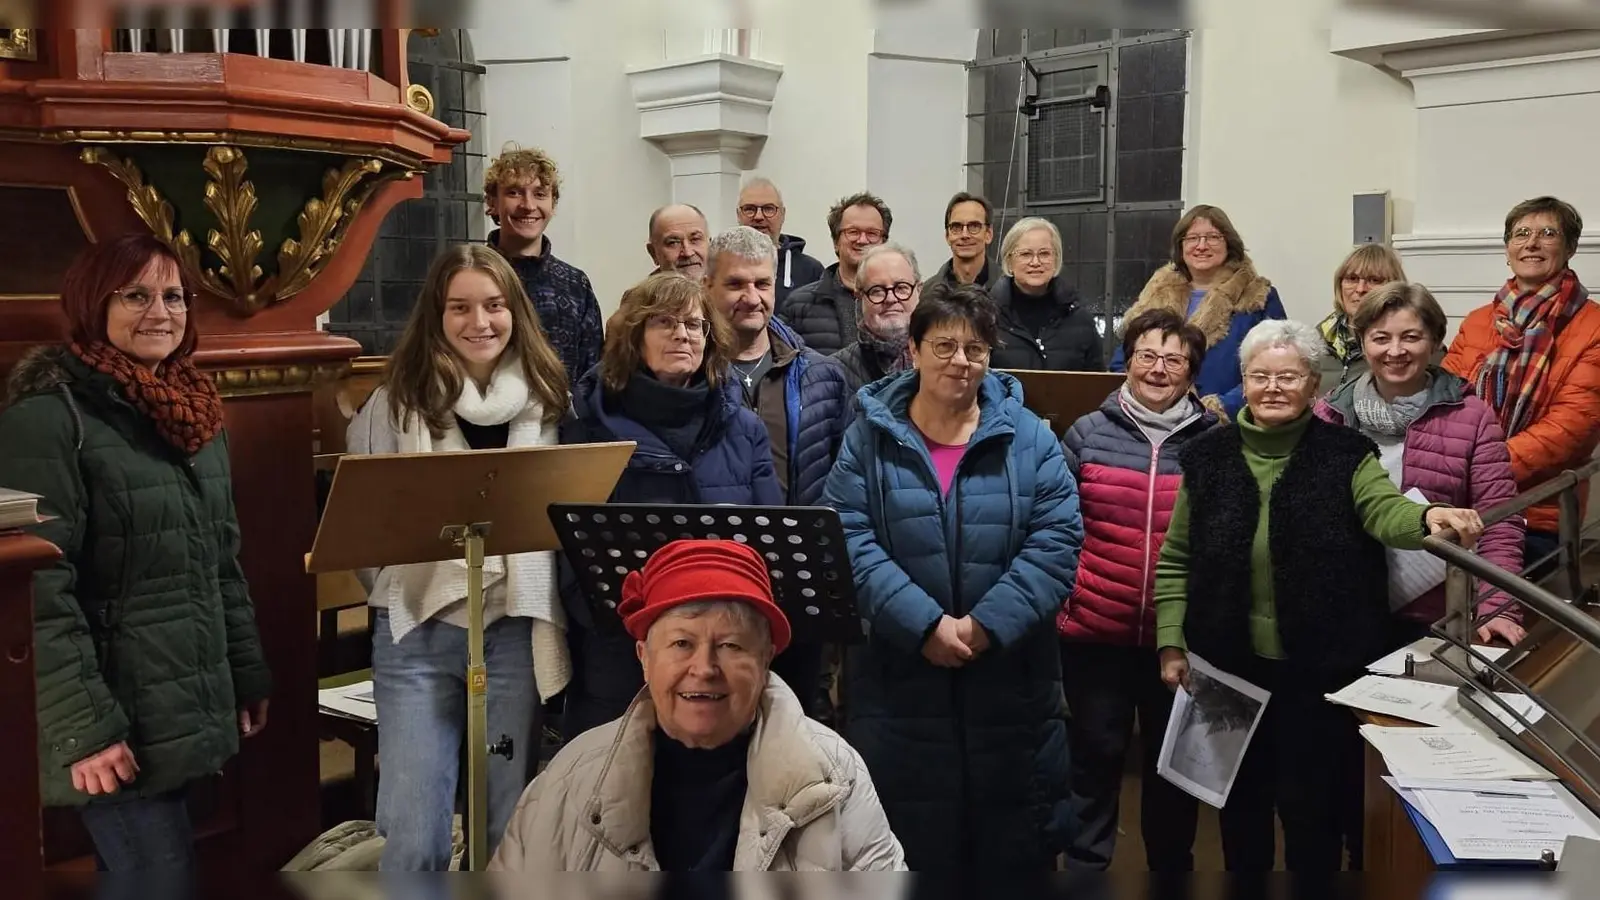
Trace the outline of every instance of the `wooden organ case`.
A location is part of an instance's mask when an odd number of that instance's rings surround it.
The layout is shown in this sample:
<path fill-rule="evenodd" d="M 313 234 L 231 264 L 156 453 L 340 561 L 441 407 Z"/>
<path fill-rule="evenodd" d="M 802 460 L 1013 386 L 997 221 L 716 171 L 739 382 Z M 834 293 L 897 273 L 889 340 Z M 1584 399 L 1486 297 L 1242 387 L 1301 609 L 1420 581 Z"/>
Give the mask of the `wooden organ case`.
<path fill-rule="evenodd" d="M 435 119 L 429 91 L 407 81 L 405 28 L 177 30 L 119 29 L 108 2 L 53 0 L 38 6 L 41 29 L 0 29 L 0 216 L 10 223 L 0 238 L 0 374 L 32 346 L 64 336 L 56 292 L 66 266 L 83 246 L 131 231 L 149 231 L 173 247 L 201 292 L 194 313 L 203 336 L 195 359 L 214 376 L 224 396 L 246 570 L 275 687 L 268 727 L 221 773 L 198 786 L 191 800 L 203 883 L 274 870 L 315 837 L 319 830 L 315 581 L 302 567 L 317 524 L 313 466 L 313 391 L 343 376 L 361 349 L 355 341 L 320 331 L 317 321 L 356 281 L 384 217 L 398 202 L 422 195 L 421 177 L 470 136 Z M 0 854 L 31 883 L 48 870 L 93 868 L 92 847 L 72 811 L 11 809 L 34 792 L 14 792 L 0 821 Z M 0 670 L 0 760 L 19 777 L 36 771 L 30 605 L 0 603 L 0 632 L 9 640 Z M 0 596 L 26 596 L 30 567 L 0 564 Z M 401 0 L 373 0 L 364 13 L 374 25 L 399 26 Z M 48 549 L 29 546 L 10 553 L 41 560 Z"/>

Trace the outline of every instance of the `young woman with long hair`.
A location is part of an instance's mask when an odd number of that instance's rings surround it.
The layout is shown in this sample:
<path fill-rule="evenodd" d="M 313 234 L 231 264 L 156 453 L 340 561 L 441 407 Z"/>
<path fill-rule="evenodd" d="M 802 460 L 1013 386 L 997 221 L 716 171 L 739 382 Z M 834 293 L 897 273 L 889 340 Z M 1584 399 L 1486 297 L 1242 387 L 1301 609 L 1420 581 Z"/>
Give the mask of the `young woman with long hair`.
<path fill-rule="evenodd" d="M 566 372 L 544 335 L 524 288 L 503 257 L 488 247 L 464 244 L 444 251 L 435 260 L 380 386 L 350 424 L 347 445 L 350 453 L 425 453 L 553 445 L 570 404 Z M 467 612 L 465 563 L 451 561 L 386 567 L 361 573 L 374 608 L 373 675 L 383 769 L 376 820 L 386 840 L 380 868 L 406 871 L 447 869 L 452 856 L 452 821 L 466 721 Z M 488 733 L 528 740 L 537 703 L 563 689 L 570 676 L 563 609 L 556 593 L 552 552 L 492 556 L 485 560 L 485 661 L 488 672 Z M 510 759 L 490 757 L 488 811 L 492 852 L 530 775 L 525 753 Z"/>

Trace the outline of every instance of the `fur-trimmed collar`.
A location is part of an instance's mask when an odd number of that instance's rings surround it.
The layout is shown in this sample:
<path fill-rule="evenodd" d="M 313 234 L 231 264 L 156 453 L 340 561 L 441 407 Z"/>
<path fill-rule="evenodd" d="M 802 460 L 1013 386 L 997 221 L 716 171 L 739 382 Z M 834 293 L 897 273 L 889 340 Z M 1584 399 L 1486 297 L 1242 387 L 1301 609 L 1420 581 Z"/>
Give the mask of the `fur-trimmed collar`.
<path fill-rule="evenodd" d="M 74 380 L 74 376 L 64 362 L 70 351 L 63 345 L 44 345 L 31 349 L 20 359 L 7 378 L 4 394 L 0 398 L 0 408 L 6 407 L 25 396 L 50 390 Z"/>
<path fill-rule="evenodd" d="M 1233 316 L 1238 313 L 1257 312 L 1265 307 L 1271 283 L 1256 273 L 1251 262 L 1246 258 L 1220 273 L 1189 321 L 1205 335 L 1208 349 L 1224 339 L 1230 331 Z M 1166 308 L 1183 315 L 1187 312 L 1191 287 L 1185 276 L 1169 263 L 1154 274 L 1144 288 L 1135 304 L 1124 314 L 1124 322 L 1148 310 Z"/>

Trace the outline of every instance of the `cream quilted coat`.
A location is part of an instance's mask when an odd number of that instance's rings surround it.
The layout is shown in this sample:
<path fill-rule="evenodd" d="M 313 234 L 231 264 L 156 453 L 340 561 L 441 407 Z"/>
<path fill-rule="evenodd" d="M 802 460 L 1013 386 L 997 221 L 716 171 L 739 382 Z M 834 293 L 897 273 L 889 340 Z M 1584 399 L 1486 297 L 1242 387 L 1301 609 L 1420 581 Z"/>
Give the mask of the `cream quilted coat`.
<path fill-rule="evenodd" d="M 829 871 L 906 870 L 902 849 L 892 832 L 861 757 L 834 731 L 804 716 L 795 694 L 776 676 L 770 676 L 757 715 L 747 763 L 748 789 L 742 812 L 733 869 L 737 871 Z M 564 871 L 658 871 L 649 829 L 655 710 L 647 691 L 642 691 L 620 719 L 575 737 L 525 791 L 489 869 L 537 874 Z"/>

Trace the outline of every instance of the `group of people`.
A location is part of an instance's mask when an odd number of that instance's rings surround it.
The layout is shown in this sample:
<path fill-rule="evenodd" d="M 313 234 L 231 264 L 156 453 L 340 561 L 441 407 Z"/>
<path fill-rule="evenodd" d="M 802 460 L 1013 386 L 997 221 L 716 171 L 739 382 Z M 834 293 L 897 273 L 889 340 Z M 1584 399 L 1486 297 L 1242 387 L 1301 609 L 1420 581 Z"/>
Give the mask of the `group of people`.
<path fill-rule="evenodd" d="M 745 185 L 736 228 L 712 236 L 697 209 L 667 206 L 652 216 L 647 249 L 657 269 L 627 291 L 604 327 L 587 276 L 554 256 L 545 232 L 561 193 L 556 165 L 539 150 L 511 149 L 487 167 L 484 196 L 497 228 L 486 245 L 454 246 L 436 258 L 378 389 L 349 424 L 349 453 L 419 453 L 625 440 L 637 445 L 612 495 L 613 502 L 833 507 L 843 523 L 864 632 L 824 679 L 831 648 L 794 640 L 759 553 L 730 541 L 672 543 L 627 579 L 617 628 L 584 596 L 567 561 L 549 552 L 490 557 L 484 567 L 489 734 L 530 735 L 540 706 L 560 699 L 564 748 L 531 784 L 528 758 L 490 757 L 488 806 L 498 869 L 897 869 L 969 875 L 1106 868 L 1115 848 L 1120 777 L 1136 723 L 1143 743 L 1143 839 L 1152 871 L 1193 869 L 1196 801 L 1153 774 L 1174 688 L 1187 681 L 1189 651 L 1274 693 L 1222 815 L 1225 864 L 1234 872 L 1272 869 L 1279 820 L 1291 870 L 1360 867 L 1360 749 L 1354 719 L 1320 699 L 1443 615 L 1442 587 L 1406 604 L 1390 603 L 1385 547 L 1412 549 L 1445 530 L 1513 572 L 1555 546 L 1553 507 L 1484 527 L 1479 512 L 1588 457 L 1600 440 L 1600 312 L 1568 266 L 1583 226 L 1573 207 L 1550 197 L 1521 203 L 1505 219 L 1508 282 L 1444 350 L 1445 314 L 1386 247 L 1358 247 L 1334 274 L 1333 312 L 1315 327 L 1290 320 L 1223 210 L 1196 206 L 1174 228 L 1170 257 L 1126 313 L 1109 366 L 1125 383 L 1060 437 L 1028 407 L 1012 369 L 1102 370 L 1102 339 L 1062 272 L 1060 232 L 1043 218 L 1018 221 L 990 260 L 992 207 L 981 197 L 958 193 L 944 214 L 952 258 L 924 282 L 912 251 L 889 241 L 891 210 L 871 193 L 845 197 L 827 216 L 838 262 L 824 268 L 785 232 L 782 195 L 764 178 Z M 38 576 L 36 621 L 42 780 L 47 804 L 79 806 L 106 869 L 193 865 L 183 794 L 265 725 L 271 688 L 240 567 L 220 398 L 193 362 L 192 286 L 169 248 L 148 236 L 91 246 L 62 285 L 71 340 L 33 353 L 13 373 L 0 421 L 0 484 L 43 495 L 41 534 L 63 548 L 63 562 Z M 377 815 L 388 870 L 448 868 L 466 714 L 466 568 L 448 561 L 360 572 L 374 608 L 373 672 L 382 768 Z M 1478 607 L 1481 640 L 1520 641 L 1517 607 L 1487 588 Z"/>

